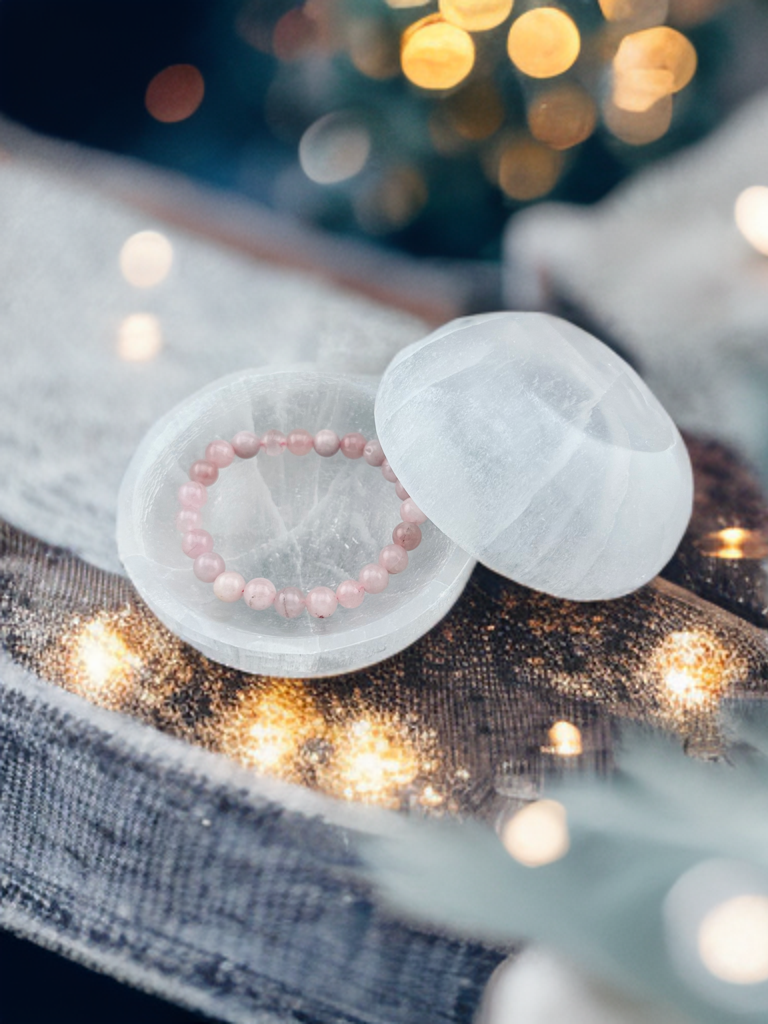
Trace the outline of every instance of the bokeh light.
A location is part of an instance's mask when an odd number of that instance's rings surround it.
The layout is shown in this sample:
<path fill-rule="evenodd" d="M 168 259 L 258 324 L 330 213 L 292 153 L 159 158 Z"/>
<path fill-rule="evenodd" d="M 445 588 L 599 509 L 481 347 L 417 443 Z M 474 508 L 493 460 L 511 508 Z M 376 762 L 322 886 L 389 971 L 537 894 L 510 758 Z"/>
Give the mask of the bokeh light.
<path fill-rule="evenodd" d="M 453 130 L 464 139 L 472 141 L 480 141 L 490 137 L 500 128 L 504 120 L 505 112 L 503 102 L 498 90 L 489 80 L 480 80 L 469 83 L 463 88 L 445 99 L 443 106 L 444 115 Z"/>
<path fill-rule="evenodd" d="M 723 694 L 735 671 L 734 659 L 728 649 L 712 634 L 703 630 L 686 630 L 671 632 L 655 652 L 652 661 L 653 672 L 660 678 L 664 692 L 675 703 L 688 708 L 703 705 L 717 699 Z"/>
<path fill-rule="evenodd" d="M 579 31 L 575 23 L 565 12 L 553 7 L 540 7 L 527 11 L 515 20 L 510 30 L 507 45 L 509 57 L 518 69 L 528 76 L 536 78 L 547 78 L 562 74 L 570 68 L 578 58 L 581 44 Z"/>
<path fill-rule="evenodd" d="M 425 6 L 431 2 L 431 0 L 385 0 L 388 6 L 393 9 L 410 9 Z"/>
<path fill-rule="evenodd" d="M 520 863 L 528 867 L 540 867 L 554 862 L 565 856 L 570 847 L 570 841 L 565 808 L 557 801 L 545 799 L 527 805 L 517 812 L 504 826 L 501 837 L 504 847 L 511 856 Z"/>
<path fill-rule="evenodd" d="M 545 748 L 546 752 L 562 757 L 571 757 L 580 756 L 583 751 L 581 732 L 577 726 L 565 720 L 561 720 L 554 723 L 548 733 L 549 746 Z"/>
<path fill-rule="evenodd" d="M 734 526 L 725 528 L 706 535 L 698 541 L 697 546 L 702 553 L 709 556 L 727 560 L 756 559 L 762 559 L 768 557 L 768 533 L 760 530 L 752 530 Z"/>
<path fill-rule="evenodd" d="M 164 123 L 175 123 L 189 118 L 200 106 L 204 97 L 205 85 L 202 73 L 192 64 L 176 64 L 165 68 L 152 78 L 147 88 L 145 96 L 145 106 L 150 115 L 157 120 Z"/>
<path fill-rule="evenodd" d="M 400 792 L 416 779 L 421 767 L 418 750 L 405 727 L 395 717 L 379 714 L 341 723 L 331 734 L 333 755 L 324 768 L 318 769 L 318 784 L 325 792 L 345 799 L 394 807 L 400 806 Z"/>
<path fill-rule="evenodd" d="M 439 0 L 439 8 L 442 15 L 446 20 L 469 32 L 475 32 L 489 30 L 503 23 L 510 16 L 513 6 L 513 0 Z"/>
<path fill-rule="evenodd" d="M 638 146 L 645 145 L 660 139 L 668 130 L 672 121 L 673 107 L 672 97 L 668 95 L 663 97 L 645 111 L 628 111 L 618 107 L 610 100 L 604 104 L 602 112 L 605 125 L 615 137 L 629 145 Z"/>
<path fill-rule="evenodd" d="M 520 137 L 507 141 L 502 145 L 498 159 L 498 183 L 503 192 L 511 198 L 520 201 L 529 201 L 545 195 L 550 192 L 557 182 L 562 166 L 562 154 L 533 139 Z"/>
<path fill-rule="evenodd" d="M 580 86 L 568 84 L 549 89 L 535 96 L 528 106 L 527 115 L 530 131 L 535 138 L 553 148 L 559 150 L 571 148 L 588 138 L 594 131 L 597 121 L 597 111 L 591 96 Z"/>
<path fill-rule="evenodd" d="M 158 318 L 152 314 L 146 313 L 136 313 L 125 318 L 120 325 L 118 331 L 118 344 L 117 348 L 119 357 L 128 362 L 144 362 L 149 361 L 156 357 L 162 346 L 162 332 Z"/>
<path fill-rule="evenodd" d="M 235 706 L 225 716 L 220 727 L 219 740 L 222 751 L 255 771 L 294 781 L 301 780 L 301 755 L 304 744 L 322 739 L 326 731 L 326 723 L 300 681 L 277 679 L 270 681 L 266 687 L 242 692 Z"/>
<path fill-rule="evenodd" d="M 671 71 L 656 68 L 631 70 L 615 77 L 612 98 L 615 105 L 624 111 L 640 113 L 647 111 L 663 97 L 671 95 L 673 91 L 674 78 Z"/>
<path fill-rule="evenodd" d="M 729 899 L 716 906 L 705 915 L 698 930 L 698 951 L 704 965 L 711 974 L 723 981 L 736 985 L 752 985 L 768 981 L 768 897 L 752 894 L 746 894 Z"/>
<path fill-rule="evenodd" d="M 688 39 L 680 32 L 668 26 L 658 26 L 629 34 L 622 39 L 613 61 L 614 78 L 620 83 L 621 79 L 643 83 L 642 88 L 647 92 L 651 87 L 647 82 L 655 82 L 657 87 L 662 83 L 668 83 L 668 93 L 678 92 L 688 84 L 695 74 L 697 63 L 696 50 Z"/>
<path fill-rule="evenodd" d="M 471 36 L 458 26 L 448 23 L 438 15 L 431 15 L 410 26 L 403 34 L 401 46 L 401 66 L 404 74 L 413 84 L 427 90 L 445 90 L 457 86 L 472 70 L 475 59 L 475 47 Z"/>
<path fill-rule="evenodd" d="M 319 184 L 334 184 L 348 179 L 359 173 L 367 162 L 371 148 L 371 136 L 365 125 L 353 115 L 347 112 L 334 112 L 320 118 L 305 131 L 299 143 L 299 160 L 303 171 L 309 179 Z"/>
<path fill-rule="evenodd" d="M 148 230 L 131 235 L 122 246 L 119 258 L 120 269 L 127 282 L 136 287 L 147 288 L 155 286 L 163 281 L 170 271 L 173 260 L 173 248 L 169 240 L 159 232 Z"/>
<path fill-rule="evenodd" d="M 734 214 L 737 227 L 746 240 L 761 254 L 768 255 L 768 187 L 760 185 L 754 185 L 741 192 L 735 203 Z"/>
<path fill-rule="evenodd" d="M 62 644 L 65 654 L 64 683 L 68 689 L 104 707 L 119 709 L 126 704 L 133 692 L 137 674 L 142 666 L 140 658 L 130 649 L 119 630 L 108 615 L 104 615 L 78 626 L 62 640 Z"/>

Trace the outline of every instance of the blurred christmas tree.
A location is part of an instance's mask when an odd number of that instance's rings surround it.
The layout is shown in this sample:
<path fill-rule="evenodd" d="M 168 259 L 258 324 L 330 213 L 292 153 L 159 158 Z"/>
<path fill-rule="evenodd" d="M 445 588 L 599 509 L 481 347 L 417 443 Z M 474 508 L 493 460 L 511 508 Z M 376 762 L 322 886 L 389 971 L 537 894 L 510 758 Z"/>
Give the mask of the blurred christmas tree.
<path fill-rule="evenodd" d="M 239 33 L 255 47 L 273 54 L 278 66 L 267 99 L 267 122 L 278 137 L 298 147 L 299 163 L 276 181 L 275 202 L 329 228 L 381 236 L 416 251 L 463 256 L 493 256 L 502 225 L 511 209 L 546 196 L 584 202 L 598 198 L 630 169 L 702 133 L 712 115 L 707 92 L 717 69 L 717 50 L 723 35 L 715 18 L 719 0 L 599 0 L 573 0 L 567 5 L 538 5 L 519 0 L 315 0 L 283 11 L 252 0 L 240 14 Z"/>
<path fill-rule="evenodd" d="M 92 0 L 0 0 L 0 111 L 38 130 L 147 159 L 271 204 L 308 222 L 432 256 L 495 258 L 504 222 L 518 206 L 546 197 L 584 203 L 598 199 L 631 170 L 705 133 L 719 117 L 719 96 L 742 64 L 731 49 L 733 10 L 720 9 L 725 0 L 371 0 L 129 0 L 102 5 Z"/>

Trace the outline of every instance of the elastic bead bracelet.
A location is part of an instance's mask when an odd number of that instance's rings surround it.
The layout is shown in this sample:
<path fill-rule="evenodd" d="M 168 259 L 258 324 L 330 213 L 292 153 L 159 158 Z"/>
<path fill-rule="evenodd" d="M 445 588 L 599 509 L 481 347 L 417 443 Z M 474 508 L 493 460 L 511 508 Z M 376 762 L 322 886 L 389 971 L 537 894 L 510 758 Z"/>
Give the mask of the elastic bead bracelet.
<path fill-rule="evenodd" d="M 234 602 L 242 598 L 251 609 L 260 611 L 272 607 L 284 618 L 297 618 L 306 610 L 314 617 L 324 619 L 333 614 L 339 605 L 349 609 L 361 606 L 366 594 L 379 594 L 387 587 L 390 575 L 402 572 L 408 566 L 408 552 L 418 547 L 422 538 L 420 526 L 427 518 L 400 483 L 377 440 L 367 440 L 361 433 L 349 433 L 340 438 L 333 430 L 323 429 L 313 435 L 301 428 L 286 434 L 271 428 L 261 438 L 248 431 L 239 432 L 229 441 L 216 439 L 207 445 L 204 458 L 193 463 L 189 472 L 190 480 L 179 487 L 178 496 L 181 506 L 175 524 L 183 536 L 181 544 L 184 554 L 193 559 L 193 570 L 198 580 L 213 584 L 214 595 L 224 602 Z M 269 579 L 258 577 L 247 582 L 240 573 L 226 570 L 223 558 L 214 551 L 214 539 L 202 526 L 202 507 L 207 503 L 207 488 L 217 482 L 219 471 L 231 465 L 235 458 L 248 459 L 263 451 L 270 456 L 280 456 L 286 449 L 294 455 L 303 456 L 314 450 L 320 457 L 331 457 L 340 451 L 348 459 L 363 458 L 369 465 L 380 468 L 385 479 L 393 483 L 400 502 L 401 522 L 393 529 L 392 542 L 381 549 L 378 562 L 364 565 L 357 580 L 346 579 L 334 590 L 325 586 L 314 587 L 306 595 L 298 588 L 289 586 L 278 591 Z"/>

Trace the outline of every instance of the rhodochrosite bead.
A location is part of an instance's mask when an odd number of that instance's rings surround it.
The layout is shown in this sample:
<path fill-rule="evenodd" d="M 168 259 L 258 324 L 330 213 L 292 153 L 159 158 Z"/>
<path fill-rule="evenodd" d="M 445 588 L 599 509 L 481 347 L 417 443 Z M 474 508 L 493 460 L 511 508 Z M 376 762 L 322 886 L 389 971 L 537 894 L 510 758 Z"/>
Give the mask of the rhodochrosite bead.
<path fill-rule="evenodd" d="M 692 473 L 686 448 L 672 420 L 636 372 L 607 346 L 571 323 L 545 314 L 500 313 L 457 319 L 397 354 L 385 373 L 377 395 L 375 416 L 379 440 L 396 475 L 433 523 L 463 549 L 498 572 L 518 582 L 562 598 L 594 600 L 622 596 L 650 580 L 670 559 L 686 528 L 692 508 Z"/>

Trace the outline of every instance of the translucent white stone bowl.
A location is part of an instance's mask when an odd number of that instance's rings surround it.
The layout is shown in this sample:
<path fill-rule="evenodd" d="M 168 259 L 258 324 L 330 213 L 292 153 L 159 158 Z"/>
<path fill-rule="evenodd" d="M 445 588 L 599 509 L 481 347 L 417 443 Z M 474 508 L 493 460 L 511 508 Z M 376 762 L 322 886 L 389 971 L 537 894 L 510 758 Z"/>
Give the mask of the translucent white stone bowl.
<path fill-rule="evenodd" d="M 429 522 L 423 529 L 424 538 L 404 573 L 391 577 L 385 593 L 368 596 L 358 609 L 339 609 L 330 619 L 320 621 L 305 614 L 294 620 L 281 619 L 272 609 L 255 613 L 242 602 L 227 605 L 214 597 L 212 586 L 195 579 L 191 560 L 183 555 L 174 521 L 178 506 L 176 493 L 192 462 L 202 457 L 207 441 L 246 429 L 261 434 L 272 427 L 285 431 L 301 426 L 313 433 L 326 426 L 341 434 L 353 431 L 376 437 L 373 412 L 378 380 L 299 367 L 251 369 L 223 378 L 188 398 L 155 424 L 138 448 L 123 479 L 119 499 L 117 540 L 120 558 L 142 598 L 169 629 L 210 658 L 238 669 L 259 674 L 296 677 L 331 675 L 357 670 L 402 650 L 436 624 L 459 597 L 475 562 Z M 278 586 L 336 586 L 376 558 L 399 520 L 399 501 L 391 483 L 365 461 L 315 455 L 268 457 L 262 452 L 253 460 L 236 460 L 210 489 L 202 517 L 228 567 L 248 578 L 267 576 Z"/>
<path fill-rule="evenodd" d="M 569 322 L 546 314 L 505 312 L 457 319 L 398 353 L 384 373 L 376 401 L 377 433 L 394 471 L 427 517 L 483 564 L 517 582 L 561 598 L 585 601 L 615 598 L 635 590 L 656 575 L 671 558 L 686 529 L 692 510 L 693 482 L 689 456 L 675 424 L 636 372 L 605 344 Z"/>

